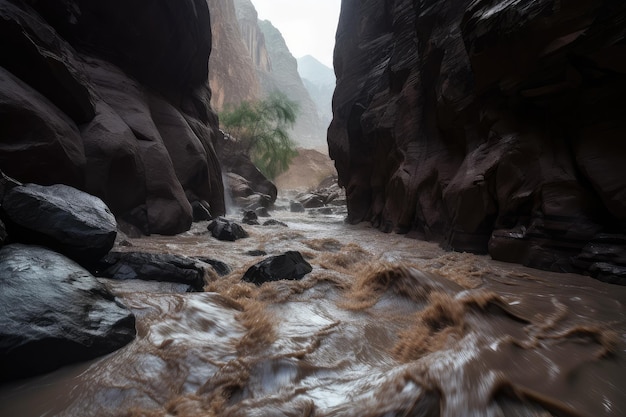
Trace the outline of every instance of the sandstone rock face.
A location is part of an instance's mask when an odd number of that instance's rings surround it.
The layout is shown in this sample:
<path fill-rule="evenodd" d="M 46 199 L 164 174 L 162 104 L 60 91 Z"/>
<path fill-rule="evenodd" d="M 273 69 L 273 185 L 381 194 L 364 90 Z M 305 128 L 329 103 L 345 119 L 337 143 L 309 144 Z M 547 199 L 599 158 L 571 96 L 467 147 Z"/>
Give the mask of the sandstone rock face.
<path fill-rule="evenodd" d="M 385 231 L 410 232 L 419 237 L 436 240 L 456 250 L 489 252 L 494 258 L 557 271 L 580 271 L 572 260 L 598 235 L 623 234 L 626 229 L 626 150 L 623 95 L 626 91 L 625 3 L 589 0 L 573 4 L 547 1 L 523 2 L 494 1 L 450 2 L 401 0 L 391 4 L 376 0 L 344 0 L 342 6 L 335 53 L 335 69 L 338 79 L 333 108 L 334 118 L 329 130 L 329 151 L 336 164 L 341 185 L 345 187 L 351 222 L 368 221 Z M 594 263 L 586 257 L 581 265 Z"/>
<path fill-rule="evenodd" d="M 257 65 L 264 65 L 269 69 L 269 63 L 263 37 L 257 37 L 257 32 L 249 31 L 242 33 L 244 29 L 239 26 L 233 0 L 209 0 L 208 2 L 211 13 L 211 19 L 213 39 L 213 47 L 210 58 L 210 83 L 213 94 L 212 99 L 213 106 L 219 111 L 229 104 L 236 105 L 243 101 L 252 101 L 262 97 L 256 69 Z M 250 46 L 255 52 L 251 56 L 245 42 L 250 42 Z M 257 61 L 252 61 L 255 56 Z"/>
<path fill-rule="evenodd" d="M 326 126 L 320 119 L 316 105 L 306 89 L 298 73 L 297 62 L 290 52 L 280 32 L 268 21 L 259 21 L 258 16 L 253 4 L 250 0 L 234 0 L 235 9 L 242 37 L 247 50 L 256 71 L 260 87 L 260 97 L 266 97 L 274 91 L 280 91 L 299 106 L 298 117 L 294 126 L 290 133 L 291 137 L 298 146 L 311 149 L 320 148 L 325 148 Z"/>
<path fill-rule="evenodd" d="M 211 212 L 217 215 L 224 213 L 223 187 L 220 167 L 214 147 L 217 130 L 217 119 L 209 104 L 211 95 L 208 85 L 208 59 L 211 48 L 211 31 L 208 4 L 203 0 L 182 0 L 174 8 L 165 2 L 95 2 L 83 0 L 0 0 L 0 32 L 8 45 L 0 58 L 0 164 L 6 173 L 21 181 L 43 184 L 62 183 L 75 186 L 102 198 L 116 215 L 140 227 L 144 233 L 172 234 L 188 230 L 192 219 L 191 203 L 203 202 L 211 206 Z"/>

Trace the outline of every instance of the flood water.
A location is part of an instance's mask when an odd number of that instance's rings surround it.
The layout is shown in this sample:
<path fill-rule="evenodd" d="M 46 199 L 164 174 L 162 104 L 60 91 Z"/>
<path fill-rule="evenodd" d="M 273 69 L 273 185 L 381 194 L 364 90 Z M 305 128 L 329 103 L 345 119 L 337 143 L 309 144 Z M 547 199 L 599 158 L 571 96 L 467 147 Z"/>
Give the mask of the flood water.
<path fill-rule="evenodd" d="M 206 293 L 157 293 L 145 284 L 106 282 L 136 315 L 138 335 L 135 341 L 116 352 L 92 362 L 71 366 L 44 376 L 0 387 L 0 416 L 370 416 L 383 417 L 406 416 L 494 416 L 626 416 L 626 289 L 572 274 L 555 274 L 492 261 L 488 257 L 442 251 L 437 245 L 393 234 L 384 234 L 364 224 L 353 226 L 343 223 L 344 214 L 315 215 L 273 211 L 272 216 L 290 226 L 244 226 L 252 237 L 234 242 L 219 242 L 209 235 L 204 221 L 182 236 L 135 239 L 119 249 L 207 256 L 228 263 L 234 271 L 226 277 L 208 273 Z M 269 256 L 299 250 L 314 268 L 303 280 L 266 283 L 259 287 L 239 281 L 248 267 L 264 258 L 246 255 L 249 250 L 264 250 Z"/>

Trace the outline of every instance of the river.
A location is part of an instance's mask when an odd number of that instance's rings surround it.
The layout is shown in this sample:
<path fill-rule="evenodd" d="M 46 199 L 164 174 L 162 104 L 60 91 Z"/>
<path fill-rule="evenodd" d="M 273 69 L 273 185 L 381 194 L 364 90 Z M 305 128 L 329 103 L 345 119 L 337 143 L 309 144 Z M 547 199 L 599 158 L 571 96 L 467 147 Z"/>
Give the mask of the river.
<path fill-rule="evenodd" d="M 245 226 L 251 237 L 234 242 L 218 242 L 206 232 L 206 222 L 195 224 L 191 231 L 175 237 L 156 236 L 128 240 L 132 246 L 119 249 L 207 256 L 228 263 L 234 271 L 223 278 L 214 273 L 207 276 L 206 292 L 180 294 L 151 291 L 149 284 L 105 281 L 136 315 L 138 336 L 134 342 L 112 354 L 90 362 L 67 367 L 50 374 L 0 387 L 0 416 L 367 416 L 480 417 L 513 416 L 626 416 L 626 289 L 573 274 L 556 274 L 490 260 L 487 256 L 445 252 L 434 244 L 394 234 L 384 234 L 366 225 L 346 225 L 342 213 L 327 216 L 274 211 L 271 215 L 289 226 Z M 248 267 L 262 259 L 246 253 L 258 249 L 272 256 L 290 250 L 299 250 L 314 268 L 303 280 L 267 283 L 259 287 L 239 280 Z"/>

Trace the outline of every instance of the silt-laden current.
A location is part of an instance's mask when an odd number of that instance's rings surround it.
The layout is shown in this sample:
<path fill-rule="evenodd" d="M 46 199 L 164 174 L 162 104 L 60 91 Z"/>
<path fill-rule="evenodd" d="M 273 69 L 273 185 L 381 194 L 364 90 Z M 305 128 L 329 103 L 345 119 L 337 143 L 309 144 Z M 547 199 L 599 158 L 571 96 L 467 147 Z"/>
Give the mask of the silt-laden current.
<path fill-rule="evenodd" d="M 208 273 L 205 293 L 172 294 L 140 282 L 105 282 L 137 316 L 137 339 L 119 351 L 89 363 L 72 366 L 41 377 L 0 387 L 0 416 L 371 416 L 382 417 L 405 416 L 485 417 L 506 416 L 626 416 L 626 289 L 572 274 L 555 274 L 492 261 L 487 257 L 445 252 L 436 245 L 392 234 L 384 234 L 365 225 L 346 226 L 341 215 L 318 216 L 275 211 L 272 215 L 290 226 L 245 226 L 251 237 L 234 242 L 217 242 L 206 230 L 206 221 L 182 236 L 129 239 L 131 245 L 115 249 L 205 256 L 228 263 L 234 270 L 226 277 Z M 246 255 L 251 249 L 264 251 L 270 256 L 297 249 L 314 268 L 302 281 L 274 281 L 259 287 L 239 281 L 248 267 L 264 258 Z"/>

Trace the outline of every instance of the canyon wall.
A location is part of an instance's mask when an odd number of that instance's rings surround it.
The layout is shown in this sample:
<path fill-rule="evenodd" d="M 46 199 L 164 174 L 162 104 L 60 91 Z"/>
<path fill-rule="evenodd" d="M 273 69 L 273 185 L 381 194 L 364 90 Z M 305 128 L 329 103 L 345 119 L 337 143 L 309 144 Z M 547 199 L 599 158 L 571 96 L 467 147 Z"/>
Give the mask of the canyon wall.
<path fill-rule="evenodd" d="M 118 0 L 99 2 L 84 0 L 0 0 L 0 33 L 3 39 L 0 59 L 0 169 L 20 181 L 44 184 L 63 183 L 77 187 L 103 199 L 118 218 L 139 227 L 144 233 L 174 234 L 188 229 L 192 221 L 192 204 L 209 206 L 214 215 L 225 212 L 220 165 L 213 147 L 217 132 L 217 119 L 209 104 L 211 95 L 208 85 L 208 60 L 212 42 L 209 11 L 206 0 L 188 0 L 155 2 L 144 0 L 125 2 Z"/>
<path fill-rule="evenodd" d="M 341 184 L 346 188 L 350 222 L 369 221 L 384 231 L 396 231 L 439 242 L 453 250 L 490 253 L 493 258 L 550 270 L 585 272 L 609 281 L 626 274 L 626 125 L 624 121 L 626 84 L 625 2 L 608 0 L 510 2 L 502 0 L 454 1 L 419 0 L 343 0 L 334 60 L 338 79 L 333 101 L 333 119 L 328 134 L 329 151 L 336 164 Z"/>
<path fill-rule="evenodd" d="M 298 71 L 297 62 L 289 50 L 281 33 L 268 21 L 259 21 L 257 12 L 250 0 L 235 0 L 234 2 L 241 33 L 249 54 L 255 65 L 261 91 L 261 97 L 266 97 L 274 91 L 279 91 L 286 95 L 289 99 L 298 104 L 299 110 L 296 122 L 290 132 L 290 136 L 299 147 L 310 148 L 326 148 L 326 131 L 327 127 L 320 118 L 318 108 L 306 89 Z"/>
<path fill-rule="evenodd" d="M 221 111 L 225 105 L 236 105 L 243 101 L 253 101 L 261 98 L 261 90 L 256 70 L 257 64 L 251 57 L 243 40 L 254 38 L 251 34 L 244 35 L 240 29 L 233 1 L 215 0 L 208 0 L 209 7 L 211 12 L 211 23 L 213 39 L 213 47 L 209 62 L 210 71 L 209 78 L 212 94 L 212 104 L 216 110 Z M 260 39 L 257 44 L 258 55 L 262 56 L 264 52 L 264 40 Z"/>

